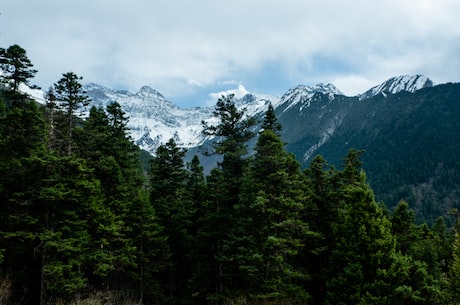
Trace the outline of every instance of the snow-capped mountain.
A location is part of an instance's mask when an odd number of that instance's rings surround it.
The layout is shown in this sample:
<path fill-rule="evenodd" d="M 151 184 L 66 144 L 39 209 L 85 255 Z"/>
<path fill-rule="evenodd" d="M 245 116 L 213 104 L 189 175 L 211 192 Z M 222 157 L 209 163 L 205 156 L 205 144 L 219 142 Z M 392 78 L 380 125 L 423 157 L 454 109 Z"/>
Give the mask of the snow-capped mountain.
<path fill-rule="evenodd" d="M 283 123 L 286 127 L 283 137 L 291 143 L 305 135 L 306 129 L 318 134 L 318 140 L 309 144 L 305 148 L 305 153 L 319 148 L 329 139 L 340 126 L 349 108 L 354 101 L 367 99 L 380 94 L 394 94 L 400 91 L 406 91 L 413 92 L 419 89 L 433 86 L 433 82 L 423 75 L 405 76 L 391 78 L 380 84 L 355 97 L 347 97 L 337 88 L 332 84 L 318 84 L 314 86 L 300 85 L 287 91 L 281 98 L 268 95 L 250 93 L 242 84 L 232 90 L 208 94 L 214 103 L 222 96 L 233 94 L 238 107 L 245 110 L 247 116 L 262 116 L 271 102 Z M 124 90 L 116 90 L 92 83 L 88 83 L 84 88 L 92 101 L 90 106 L 106 107 L 110 103 L 115 101 L 119 103 L 129 119 L 128 126 L 133 140 L 143 149 L 154 154 L 158 146 L 173 138 L 179 146 L 186 148 L 194 148 L 199 146 L 207 140 L 202 134 L 202 120 L 211 124 L 216 123 L 216 119 L 212 115 L 214 106 L 185 109 L 180 108 L 157 91 L 147 86 L 142 87 L 138 92 L 134 93 Z M 20 88 L 24 92 L 29 94 L 40 102 L 44 103 L 42 91 L 28 88 Z M 308 118 L 308 127 L 303 121 Z"/>
<path fill-rule="evenodd" d="M 141 148 L 154 154 L 158 146 L 173 138 L 179 146 L 186 148 L 198 147 L 207 140 L 202 134 L 202 120 L 214 124 L 216 119 L 212 117 L 213 106 L 184 109 L 178 107 L 157 91 L 147 86 L 142 87 L 138 92 L 134 93 L 123 90 L 114 90 L 90 82 L 84 87 L 92 101 L 91 105 L 106 107 L 109 102 L 117 101 L 129 117 L 128 128 L 130 129 L 132 138 Z M 281 98 L 269 95 L 255 94 L 248 91 L 241 84 L 236 89 L 209 94 L 214 102 L 222 96 L 233 94 L 237 105 L 241 109 L 246 109 L 246 116 L 262 116 L 270 103 L 274 106 L 276 111 L 283 117 L 289 117 L 292 121 L 300 118 L 291 118 L 296 113 L 300 114 L 306 111 L 319 116 L 317 130 L 323 130 L 318 143 L 313 143 L 312 147 L 319 148 L 327 137 L 328 139 L 340 125 L 347 108 L 353 99 L 346 99 L 343 93 L 332 84 L 320 84 L 312 86 L 300 85 L 287 91 Z M 379 94 L 394 94 L 403 90 L 411 92 L 426 87 L 432 86 L 433 82 L 425 76 L 419 75 L 394 77 L 358 96 L 359 100 L 370 98 Z M 303 130 L 298 127 L 291 126 L 291 121 L 285 124 L 289 126 L 290 134 L 286 134 L 286 138 L 290 140 Z M 327 128 L 323 126 L 327 117 Z M 312 105 L 316 105 L 314 109 L 309 110 Z M 313 124 L 310 117 L 310 124 Z M 296 132 L 292 133 L 295 127 Z"/>
<path fill-rule="evenodd" d="M 105 108 L 108 104 L 115 101 L 119 103 L 129 118 L 128 127 L 134 140 L 141 148 L 154 154 L 159 145 L 166 143 L 172 137 L 180 147 L 189 148 L 200 146 L 206 139 L 202 134 L 202 120 L 212 124 L 215 119 L 212 115 L 213 106 L 184 109 L 178 107 L 167 99 L 159 92 L 147 86 L 142 87 L 136 94 L 126 91 L 114 90 L 92 83 L 84 87 L 92 101 L 90 106 L 96 106 Z M 209 95 L 216 99 L 221 95 L 234 94 L 238 107 L 245 108 L 247 115 L 253 116 L 265 111 L 270 101 L 274 106 L 279 102 L 279 98 L 267 95 L 250 94 L 241 84 L 237 90 L 239 94 L 235 94 L 235 90 Z"/>
<path fill-rule="evenodd" d="M 401 75 L 403 76 L 394 77 L 387 80 L 379 85 L 373 87 L 365 92 L 359 96 L 360 100 L 361 100 L 375 96 L 379 94 L 395 94 L 401 91 L 405 91 L 413 93 L 417 90 L 424 88 L 433 86 L 433 81 L 423 75 L 412 75 L 414 76 L 406 75 Z"/>
<path fill-rule="evenodd" d="M 181 109 L 167 99 L 159 92 L 147 86 L 142 87 L 137 93 L 132 93 L 127 91 L 113 90 L 93 83 L 85 86 L 88 95 L 92 100 L 91 105 L 103 107 L 114 101 L 118 102 L 129 118 L 128 125 L 132 138 L 141 148 L 150 152 L 153 154 L 158 146 L 172 138 L 182 147 L 187 148 L 197 146 L 204 140 L 201 134 L 201 121 L 208 119 L 211 115 L 211 108 L 203 108 Z"/>
<path fill-rule="evenodd" d="M 375 117 L 375 108 L 367 111 L 357 111 L 362 108 L 358 101 L 364 101 L 380 95 L 384 97 L 398 92 L 405 91 L 413 93 L 420 89 L 433 86 L 433 82 L 423 75 L 405 76 L 391 78 L 359 95 L 354 97 L 347 97 L 332 84 L 319 84 L 315 86 L 305 86 L 301 85 L 287 91 L 282 97 L 279 106 L 275 109 L 284 130 L 282 136 L 287 143 L 287 148 L 295 152 L 299 161 L 308 162 L 332 138 L 343 128 L 344 121 L 354 120 L 359 128 L 365 128 L 362 122 L 367 122 L 367 117 Z"/>
<path fill-rule="evenodd" d="M 332 84 L 323 84 L 321 83 L 314 86 L 310 86 L 300 85 L 294 88 L 289 90 L 282 96 L 280 104 L 287 105 L 284 109 L 285 111 L 291 108 L 300 103 L 302 105 L 300 110 L 302 110 L 309 107 L 311 102 L 314 95 L 320 93 L 326 95 L 328 95 L 330 99 L 333 99 L 335 95 L 343 95 L 343 93 L 339 90 Z"/>

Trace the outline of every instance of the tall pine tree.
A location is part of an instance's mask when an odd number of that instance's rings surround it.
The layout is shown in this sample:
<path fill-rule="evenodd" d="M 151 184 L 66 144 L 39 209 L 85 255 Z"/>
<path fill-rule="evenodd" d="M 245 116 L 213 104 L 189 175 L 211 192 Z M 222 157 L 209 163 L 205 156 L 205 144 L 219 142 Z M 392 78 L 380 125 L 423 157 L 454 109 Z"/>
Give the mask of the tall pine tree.
<path fill-rule="evenodd" d="M 66 154 L 71 156 L 72 152 L 73 139 L 72 135 L 74 127 L 77 110 L 82 107 L 87 106 L 89 102 L 89 98 L 86 94 L 81 83 L 82 77 L 77 76 L 74 72 L 68 72 L 63 74 L 62 78 L 56 83 L 54 85 L 55 96 L 58 107 L 65 112 L 67 121 L 66 124 Z"/>
<path fill-rule="evenodd" d="M 391 224 L 384 212 L 376 203 L 372 191 L 366 181 L 364 172 L 360 171 L 360 163 L 359 158 L 360 152 L 351 150 L 345 161 L 345 167 L 340 174 L 341 180 L 340 199 L 342 201 L 337 220 L 333 225 L 333 235 L 334 241 L 329 262 L 329 269 L 327 283 L 327 292 L 325 304 L 366 304 L 384 296 L 385 290 L 383 275 L 390 267 L 392 262 L 391 258 L 394 254 L 395 241 L 391 231 Z"/>
<path fill-rule="evenodd" d="M 233 95 L 223 96 L 217 101 L 213 114 L 218 120 L 217 124 L 213 125 L 203 122 L 204 131 L 204 135 L 216 137 L 213 146 L 216 153 L 222 155 L 223 159 L 219 164 L 223 179 L 219 182 L 224 184 L 218 188 L 222 191 L 215 195 L 219 197 L 211 199 L 217 206 L 210 208 L 215 211 L 215 219 L 219 219 L 220 223 L 220 228 L 215 233 L 215 256 L 217 260 L 216 276 L 218 280 L 216 289 L 218 297 L 226 294 L 230 294 L 239 286 L 238 279 L 234 277 L 237 267 L 232 258 L 234 250 L 232 246 L 236 237 L 231 233 L 236 225 L 235 217 L 237 217 L 235 207 L 238 206 L 243 174 L 248 162 L 244 157 L 247 153 L 247 143 L 254 135 L 250 128 L 256 123 L 254 119 L 245 115 L 245 109 L 238 109 Z"/>
<path fill-rule="evenodd" d="M 186 189 L 188 174 L 183 161 L 185 151 L 177 146 L 174 139 L 170 139 L 167 143 L 157 148 L 156 155 L 151 163 L 150 180 L 150 196 L 153 207 L 157 213 L 160 225 L 165 228 L 165 232 L 168 238 L 168 243 L 170 254 L 169 268 L 162 278 L 165 289 L 165 295 L 169 298 L 169 302 L 174 303 L 178 301 L 184 292 L 184 288 L 191 273 L 190 266 L 190 258 L 189 254 L 191 250 L 190 238 L 189 234 L 191 211 L 190 201 L 188 199 L 189 194 Z"/>
<path fill-rule="evenodd" d="M 302 257 L 304 252 L 313 250 L 308 248 L 313 242 L 317 235 L 310 230 L 305 215 L 311 212 L 309 202 L 309 193 L 300 171 L 300 166 L 293 156 L 285 151 L 280 137 L 274 132 L 281 128 L 276 121 L 270 117 L 272 113 L 268 110 L 265 121 L 271 120 L 259 136 L 255 149 L 254 159 L 250 170 L 246 188 L 247 193 L 242 195 L 236 220 L 238 224 L 237 229 L 233 235 L 237 236 L 235 251 L 239 256 L 234 259 L 239 262 L 239 268 L 248 279 L 253 297 L 271 300 L 275 302 L 305 302 L 310 297 L 305 288 L 309 275 Z"/>
<path fill-rule="evenodd" d="M 27 56 L 26 52 L 23 48 L 16 44 L 14 44 L 6 49 L 0 48 L 0 68 L 2 71 L 1 78 L 1 82 L 5 84 L 11 94 L 9 96 L 13 107 L 17 105 L 20 100 L 24 100 L 28 96 L 25 94 L 21 94 L 19 91 L 20 84 L 30 85 L 29 80 L 34 77 L 38 70 L 32 69 L 33 65 Z M 35 89 L 39 87 L 31 86 Z"/>

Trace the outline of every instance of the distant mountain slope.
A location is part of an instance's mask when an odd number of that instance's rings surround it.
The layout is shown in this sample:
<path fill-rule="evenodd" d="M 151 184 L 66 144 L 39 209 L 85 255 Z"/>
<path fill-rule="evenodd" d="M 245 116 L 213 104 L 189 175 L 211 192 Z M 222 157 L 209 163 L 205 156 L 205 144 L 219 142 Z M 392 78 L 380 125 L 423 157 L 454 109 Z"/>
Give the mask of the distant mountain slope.
<path fill-rule="evenodd" d="M 362 161 L 369 181 L 378 199 L 383 201 L 390 207 L 395 206 L 399 200 L 403 199 L 409 202 L 416 210 L 418 219 L 433 222 L 438 215 L 446 215 L 451 208 L 458 208 L 460 204 L 460 131 L 460 84 L 445 84 L 418 90 L 413 93 L 402 91 L 396 94 L 379 95 L 366 99 L 336 97 L 332 102 L 322 96 L 322 106 L 315 108 L 315 112 L 303 116 L 304 128 L 298 125 L 297 129 L 307 131 L 304 137 L 288 144 L 287 149 L 295 153 L 298 159 L 307 165 L 313 154 L 321 154 L 331 163 L 339 166 L 350 147 L 365 150 Z M 294 119 L 290 117 L 284 119 L 285 125 Z M 283 119 L 283 110 L 279 109 L 280 119 Z M 328 119 L 324 119 L 325 114 L 329 114 Z"/>
<path fill-rule="evenodd" d="M 411 92 L 412 93 L 423 88 L 432 87 L 434 82 L 425 76 L 421 75 L 412 75 L 414 76 L 406 75 L 401 76 L 391 78 L 377 86 L 373 87 L 362 94 L 358 95 L 361 100 L 363 99 L 370 98 L 377 95 L 382 94 L 382 95 L 389 94 L 394 94 L 403 91 Z"/>
<path fill-rule="evenodd" d="M 201 145 L 207 140 L 202 134 L 202 121 L 207 121 L 211 122 L 216 119 L 212 116 L 213 107 L 197 107 L 189 109 L 183 109 L 178 107 L 157 91 L 147 86 L 142 87 L 137 93 L 110 89 L 96 84 L 90 83 L 84 87 L 92 101 L 90 106 L 104 107 L 110 103 L 115 101 L 119 103 L 129 118 L 128 127 L 135 142 L 143 149 L 154 154 L 159 145 L 166 143 L 169 139 L 173 138 L 179 146 L 190 149 Z M 237 100 L 238 107 L 246 109 L 248 115 L 254 116 L 258 115 L 266 110 L 270 102 L 275 105 L 279 102 L 279 98 L 267 95 L 260 95 L 247 92 L 241 85 L 239 91 L 245 94 Z"/>

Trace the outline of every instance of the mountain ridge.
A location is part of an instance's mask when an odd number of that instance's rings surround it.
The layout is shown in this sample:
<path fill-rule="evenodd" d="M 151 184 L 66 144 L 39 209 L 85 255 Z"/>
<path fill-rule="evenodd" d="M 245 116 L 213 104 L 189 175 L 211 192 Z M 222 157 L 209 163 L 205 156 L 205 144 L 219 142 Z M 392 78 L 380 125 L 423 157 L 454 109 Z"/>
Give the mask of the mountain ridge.
<path fill-rule="evenodd" d="M 403 91 L 411 92 L 412 93 L 420 89 L 428 87 L 432 87 L 434 85 L 433 81 L 425 76 L 420 74 L 414 75 L 402 75 L 397 77 L 393 77 L 385 81 L 378 85 L 371 88 L 363 93 L 358 95 L 360 100 L 378 95 L 379 94 L 394 94 Z"/>
<path fill-rule="evenodd" d="M 203 144 L 207 139 L 201 133 L 202 126 L 201 121 L 213 122 L 212 116 L 213 106 L 196 107 L 187 109 L 180 108 L 157 91 L 148 86 L 143 86 L 135 94 L 125 90 L 115 90 L 93 83 L 85 84 L 85 89 L 92 101 L 91 106 L 105 107 L 110 102 L 117 101 L 128 115 L 129 119 L 128 127 L 135 142 L 143 149 L 154 155 L 159 145 L 166 143 L 170 138 L 174 138 L 180 147 L 191 148 Z M 259 116 L 265 112 L 270 103 L 276 108 L 280 107 L 287 111 L 297 104 L 301 105 L 300 111 L 305 111 L 315 100 L 319 100 L 320 96 L 327 96 L 330 102 L 334 100 L 336 96 L 345 95 L 335 85 L 320 83 L 314 86 L 300 85 L 288 90 L 280 97 L 248 92 L 241 83 L 236 89 L 209 94 L 216 99 L 223 95 L 233 94 L 237 105 L 241 109 L 245 108 L 248 116 Z M 420 82 L 410 86 L 401 86 L 402 81 L 412 81 L 411 77 L 405 77 L 401 76 L 390 79 L 377 86 L 370 89 L 361 95 L 360 100 L 364 96 L 370 97 L 374 94 L 380 94 L 379 88 L 387 88 L 389 80 L 399 80 L 399 86 L 393 86 L 393 93 L 404 89 L 416 90 Z M 419 78 L 422 76 L 413 76 Z"/>
<path fill-rule="evenodd" d="M 104 108 L 110 103 L 115 101 L 119 103 L 129 118 L 128 128 L 135 143 L 148 152 L 154 154 L 159 145 L 166 143 L 170 138 L 174 138 L 179 146 L 189 149 L 201 145 L 208 139 L 201 134 L 203 120 L 211 124 L 215 119 L 212 115 L 214 105 L 184 109 L 178 106 L 168 99 L 158 91 L 148 86 L 142 86 L 136 93 L 125 90 L 111 89 L 105 86 L 90 82 L 83 86 L 91 100 L 90 105 L 83 112 L 83 116 L 88 115 L 90 107 L 95 106 Z M 326 108 L 340 96 L 345 96 L 335 85 L 320 83 L 315 85 L 309 86 L 302 84 L 287 90 L 281 97 L 250 92 L 241 84 L 235 89 L 209 94 L 216 100 L 223 95 L 233 94 L 238 108 L 245 109 L 247 116 L 262 116 L 271 103 L 279 113 L 286 113 L 293 109 L 300 113 L 305 112 L 316 103 L 320 103 L 320 107 Z M 381 94 L 394 94 L 400 91 L 414 92 L 420 89 L 432 86 L 434 82 L 422 75 L 418 74 L 413 76 L 403 75 L 391 78 L 357 96 L 360 101 Z M 345 115 L 345 108 L 337 112 L 338 117 L 326 124 L 330 127 L 322 128 L 322 136 L 310 148 L 310 153 L 304 152 L 307 160 L 313 153 L 334 131 L 340 124 L 340 118 Z M 45 103 L 42 91 L 28 88 L 22 85 L 21 90 L 27 93 L 40 102 Z M 322 116 L 328 116 L 324 112 Z M 287 139 L 293 138 L 287 135 Z"/>

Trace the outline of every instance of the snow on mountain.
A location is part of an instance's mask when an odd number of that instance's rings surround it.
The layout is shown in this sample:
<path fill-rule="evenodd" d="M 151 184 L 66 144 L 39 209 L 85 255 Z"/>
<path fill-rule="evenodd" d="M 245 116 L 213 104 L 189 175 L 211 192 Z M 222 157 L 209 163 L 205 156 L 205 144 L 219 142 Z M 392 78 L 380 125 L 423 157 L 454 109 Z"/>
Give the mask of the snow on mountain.
<path fill-rule="evenodd" d="M 160 145 L 165 143 L 172 137 L 180 147 L 189 148 L 201 145 L 206 139 L 202 134 L 202 120 L 212 124 L 218 123 L 212 114 L 215 106 L 203 107 L 197 107 L 190 109 L 181 109 L 167 99 L 157 91 L 147 86 L 142 87 L 137 93 L 131 93 L 127 91 L 114 90 L 95 84 L 89 84 L 84 87 L 89 97 L 92 99 L 91 106 L 93 105 L 105 108 L 110 103 L 115 101 L 119 103 L 129 118 L 128 127 L 135 142 L 143 149 L 153 154 Z M 255 115 L 266 111 L 269 103 L 276 104 L 280 98 L 264 95 L 250 94 L 241 84 L 237 89 L 209 95 L 216 98 L 234 93 L 237 106 L 246 109 L 246 115 Z"/>
<path fill-rule="evenodd" d="M 240 109 L 245 109 L 246 116 L 254 116 L 262 112 L 266 111 L 270 102 L 275 108 L 279 104 L 281 100 L 279 97 L 268 95 L 252 93 L 247 90 L 244 86 L 240 84 L 237 89 L 232 89 L 215 93 L 210 93 L 209 95 L 212 99 L 212 104 L 215 104 L 220 97 L 224 96 L 233 95 L 235 99 L 237 107 Z"/>
<path fill-rule="evenodd" d="M 33 99 L 38 102 L 42 104 L 45 104 L 45 100 L 44 93 L 41 89 L 35 89 L 28 86 L 23 83 L 22 82 L 19 86 L 19 90 L 23 93 L 27 94 L 28 95 Z"/>
<path fill-rule="evenodd" d="M 406 75 L 391 78 L 380 84 L 368 90 L 359 96 L 360 100 L 372 97 L 381 94 L 394 94 L 403 91 L 414 92 L 420 89 L 433 86 L 433 81 L 426 77 L 422 75 L 412 75 L 414 76 Z"/>
<path fill-rule="evenodd" d="M 335 95 L 344 95 L 341 91 L 332 84 L 326 84 L 320 83 L 314 86 L 310 86 L 300 85 L 294 88 L 289 90 L 282 96 L 281 100 L 281 104 L 287 104 L 287 107 L 283 110 L 285 111 L 300 103 L 302 105 L 300 109 L 301 110 L 309 107 L 313 97 L 316 93 L 321 93 L 329 96 L 331 101 Z"/>
<path fill-rule="evenodd" d="M 159 145 L 167 142 L 170 138 L 174 138 L 178 145 L 185 148 L 199 145 L 204 140 L 201 134 L 201 121 L 211 116 L 211 108 L 203 108 L 181 109 L 167 99 L 157 91 L 147 86 L 142 87 L 137 93 L 133 93 L 126 91 L 112 90 L 102 86 L 94 84 L 90 84 L 85 86 L 88 95 L 92 100 L 91 104 L 105 108 L 111 102 L 118 102 L 129 118 L 128 127 L 135 142 L 142 148 L 152 153 L 154 153 Z"/>
<path fill-rule="evenodd" d="M 311 103 L 326 96 L 330 102 L 335 101 L 337 95 L 345 95 L 332 84 L 318 84 L 314 86 L 300 85 L 287 91 L 281 98 L 268 95 L 250 93 L 242 84 L 234 89 L 210 94 L 213 104 L 212 106 L 184 109 L 180 108 L 170 101 L 157 91 L 147 86 L 142 87 L 138 92 L 134 93 L 124 90 L 116 90 L 92 83 L 83 86 L 91 100 L 90 107 L 94 105 L 105 109 L 108 104 L 115 101 L 119 103 L 129 119 L 128 126 L 132 138 L 141 148 L 153 154 L 160 145 L 165 143 L 172 137 L 179 146 L 186 148 L 198 147 L 207 140 L 202 134 L 202 120 L 212 125 L 217 123 L 217 119 L 212 116 L 215 103 L 219 98 L 233 93 L 238 109 L 245 109 L 246 116 L 254 116 L 263 115 L 270 103 L 284 113 L 298 104 L 299 113 L 310 107 Z M 433 81 L 422 75 L 411 76 L 406 75 L 392 78 L 358 96 L 361 100 L 380 94 L 396 93 L 403 90 L 413 92 L 419 89 L 433 86 Z M 41 103 L 45 103 L 43 91 L 21 86 L 21 91 L 28 94 Z M 330 136 L 332 130 L 328 130 L 325 134 Z M 87 117 L 89 108 L 84 110 Z M 319 119 L 326 114 L 322 113 Z"/>

